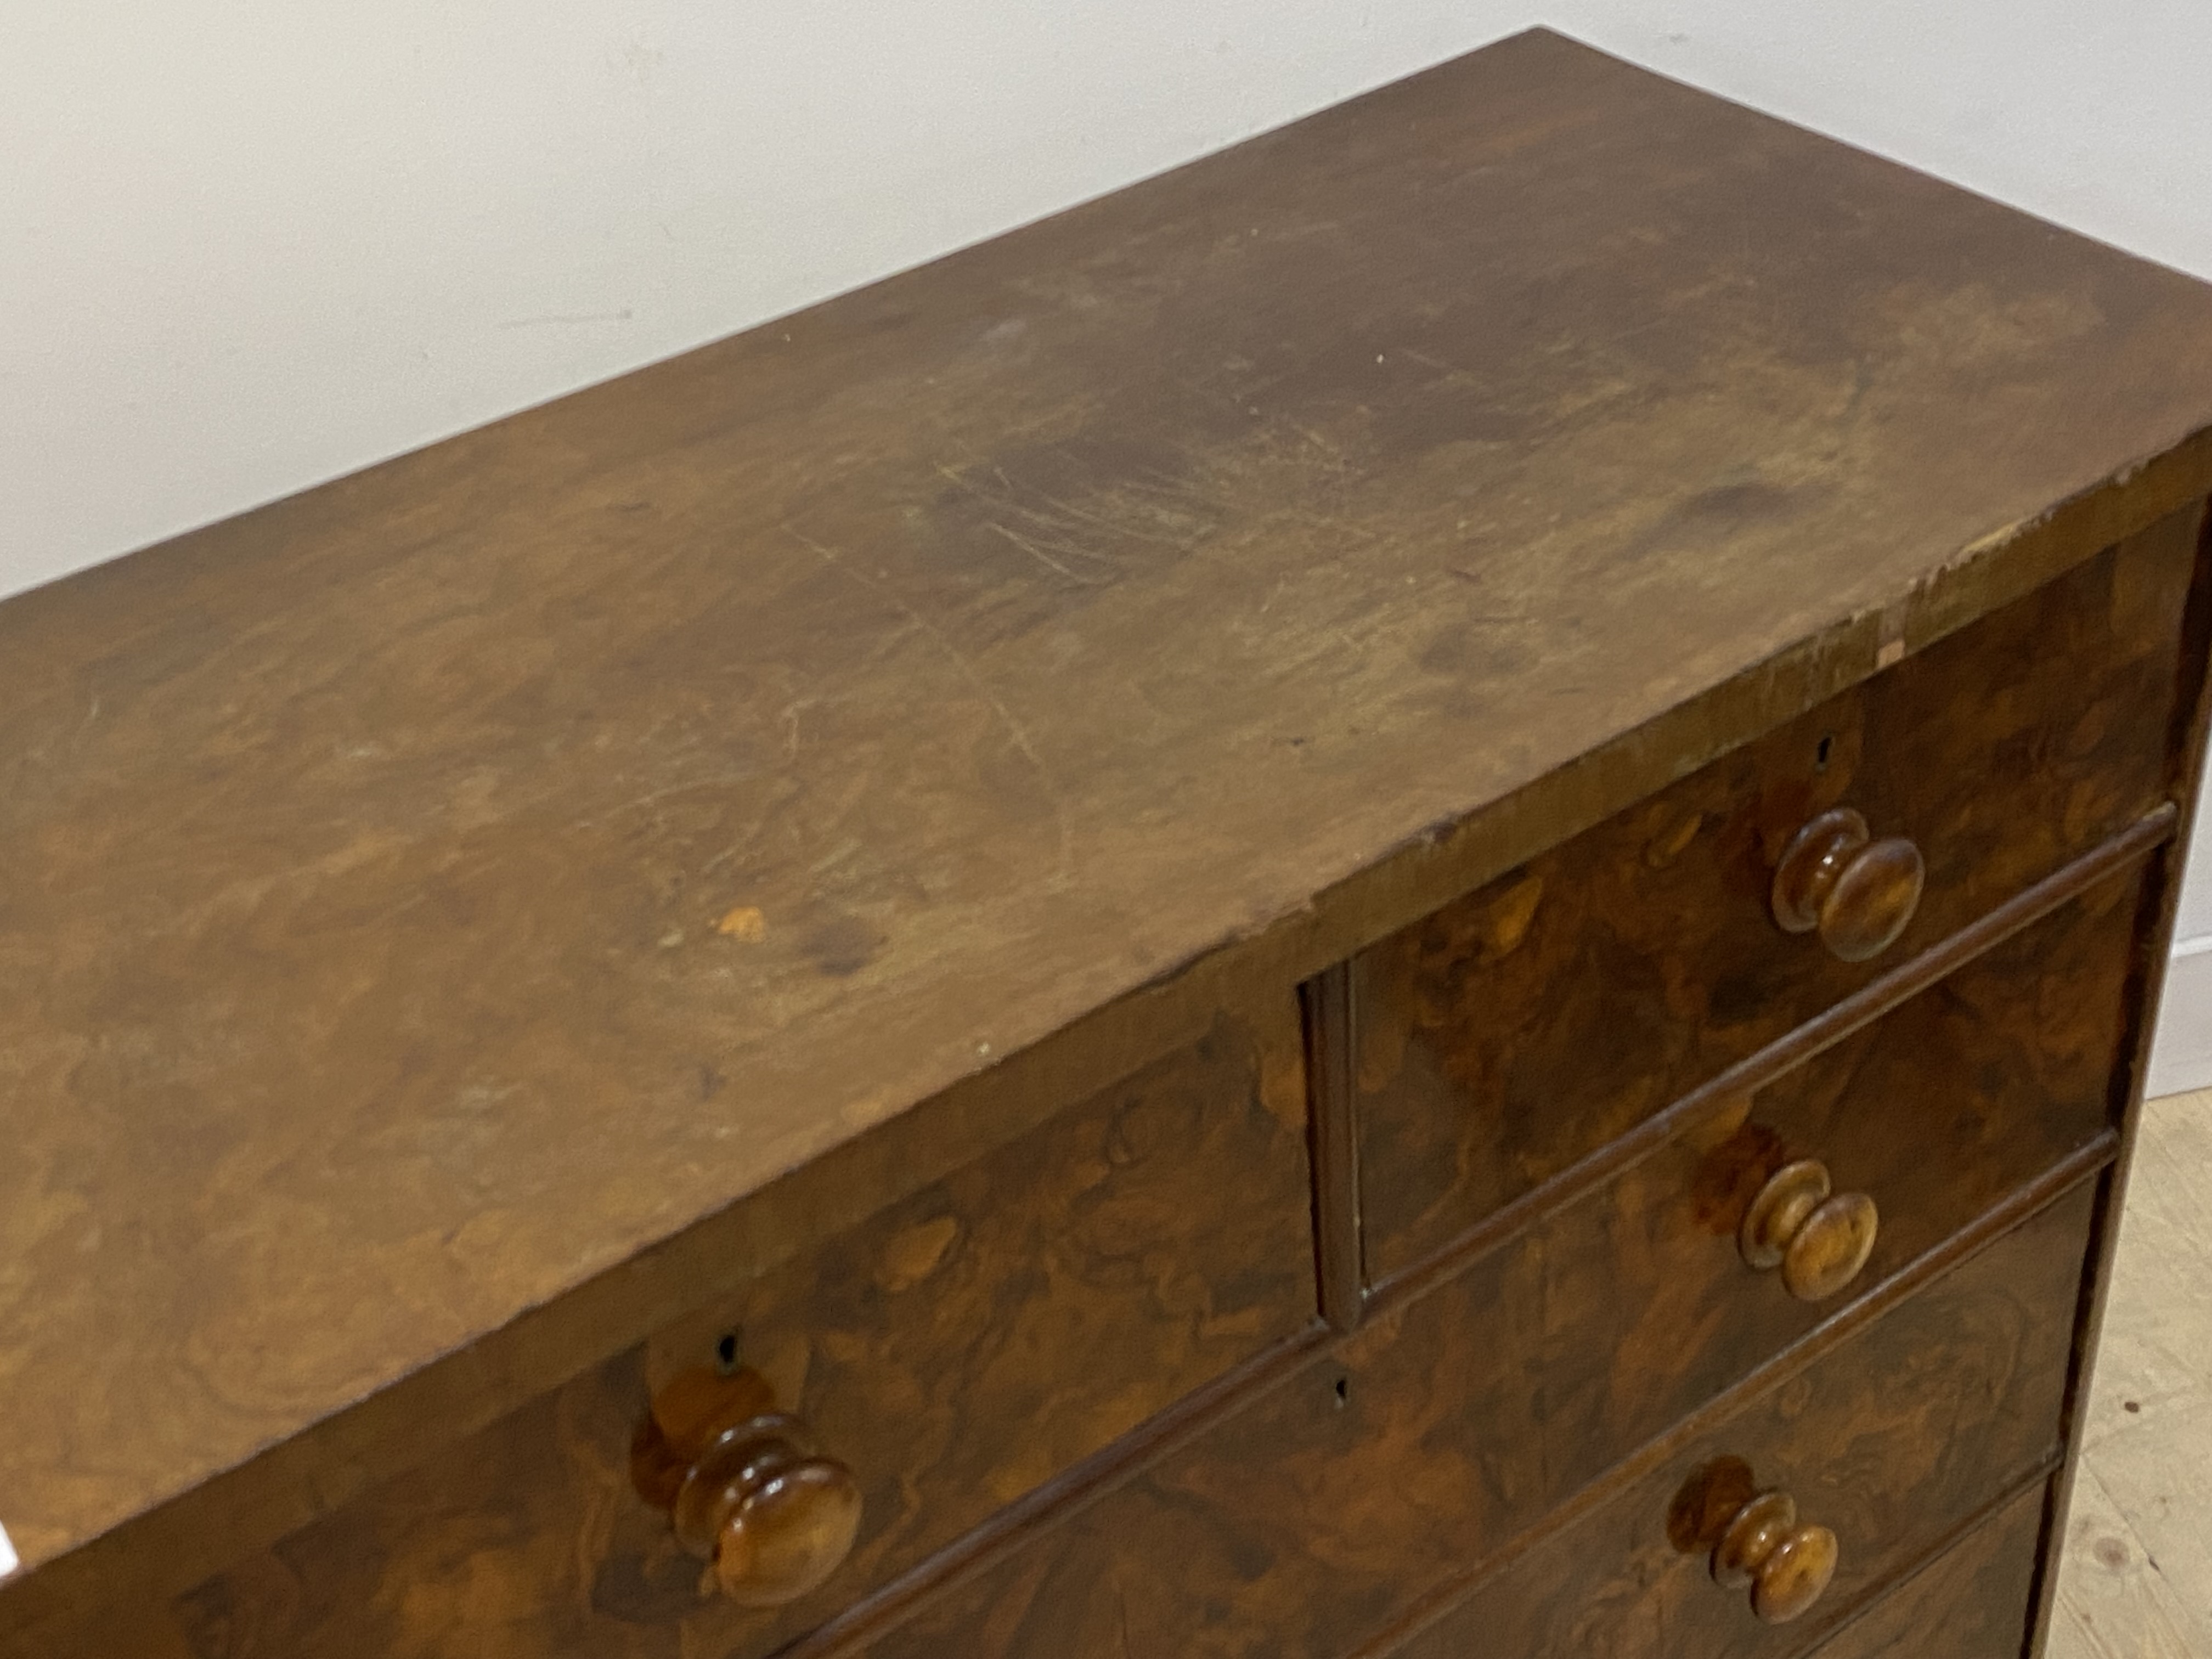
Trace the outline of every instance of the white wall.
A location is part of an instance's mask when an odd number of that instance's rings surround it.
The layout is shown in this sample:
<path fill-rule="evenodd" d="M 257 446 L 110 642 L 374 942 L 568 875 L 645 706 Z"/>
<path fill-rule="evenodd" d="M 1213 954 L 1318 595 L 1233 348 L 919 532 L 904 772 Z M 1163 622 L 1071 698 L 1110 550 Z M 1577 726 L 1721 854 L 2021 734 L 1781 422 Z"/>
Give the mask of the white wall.
<path fill-rule="evenodd" d="M 78 0 L 67 6 L 0 0 L 0 593 L 19 589 L 775 315 L 1219 146 L 1540 20 L 1646 64 L 1882 152 L 2170 264 L 2212 278 L 2212 4 L 2203 0 L 787 0 L 775 8 L 724 0 L 391 0 L 374 7 L 317 0 Z M 2154 1072 L 2167 1087 L 2212 1081 L 2212 949 L 2179 965 Z M 2191 893 L 2189 930 L 2212 944 L 2212 880 Z"/>
<path fill-rule="evenodd" d="M 2154 1095 L 2212 1086 L 2212 810 L 2201 813 L 2191 841 L 2173 958 L 2160 1013 L 2160 1022 L 2152 1054 L 2148 1089 Z"/>

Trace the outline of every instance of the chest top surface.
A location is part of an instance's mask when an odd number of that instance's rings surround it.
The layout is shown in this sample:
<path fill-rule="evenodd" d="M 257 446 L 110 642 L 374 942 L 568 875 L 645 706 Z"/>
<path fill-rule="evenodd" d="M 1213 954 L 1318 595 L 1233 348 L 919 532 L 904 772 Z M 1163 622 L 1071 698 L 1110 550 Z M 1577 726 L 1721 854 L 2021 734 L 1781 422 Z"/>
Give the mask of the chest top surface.
<path fill-rule="evenodd" d="M 1411 914 L 1386 894 L 1340 925 L 1327 896 L 1609 744 L 1625 758 L 1572 805 L 1586 818 L 1869 670 L 1878 641 L 1946 629 L 2212 480 L 2212 292 L 2183 277 L 1540 31 L 879 285 L 0 605 L 0 1048 L 10 1146 L 0 1165 L 0 1519 L 34 1567 L 448 1354 L 1140 988 L 1170 1001 L 1191 964 L 1303 927 L 1316 951 L 1364 942 Z M 1556 829 L 1519 819 L 1522 853 Z"/>

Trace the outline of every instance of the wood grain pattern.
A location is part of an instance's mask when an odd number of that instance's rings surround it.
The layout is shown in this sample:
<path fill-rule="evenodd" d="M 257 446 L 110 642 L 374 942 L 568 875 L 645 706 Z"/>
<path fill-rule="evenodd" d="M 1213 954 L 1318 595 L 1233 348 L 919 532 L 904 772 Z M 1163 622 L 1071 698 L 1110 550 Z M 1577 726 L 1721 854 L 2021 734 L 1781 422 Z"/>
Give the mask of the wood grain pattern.
<path fill-rule="evenodd" d="M 1401 1619 L 1424 1592 L 1444 1595 L 1505 1541 L 1485 1522 L 1518 1506 L 1546 1457 L 1569 1453 L 1568 1438 L 1532 1440 L 1478 1384 L 1504 1352 L 1536 1335 L 1502 1310 L 1437 1310 L 1437 1297 L 1372 1316 L 1359 1333 L 1176 1457 L 1136 1479 L 864 1649 L 871 1659 L 931 1659 L 953 1650 L 981 1659 L 1111 1659 L 1156 1651 L 1205 1659 L 1340 1659 Z M 1689 1467 L 1733 1447 L 1795 1491 L 1845 1539 L 1835 1606 L 1909 1560 L 1996 1491 L 2004 1473 L 2051 1455 L 2090 1206 L 2083 1188 L 1887 1315 L 1863 1334 L 1699 1436 L 1696 1447 L 1608 1496 L 1584 1521 L 1521 1559 L 1562 1562 L 1547 1589 L 1560 1628 L 1542 1627 L 1534 1589 L 1492 1625 L 1478 1612 L 1419 1652 L 1613 1653 L 1598 1638 L 1610 1607 L 1621 1629 L 1656 1638 L 1681 1610 L 1686 1631 L 1715 1633 L 1715 1653 L 1752 1651 L 1744 1635 L 1765 1628 L 1666 1543 L 1669 1498 Z M 1665 1586 L 1666 1619 L 1638 1609 L 1641 1583 Z M 1712 1605 L 1702 1614 L 1686 1610 L 1692 1591 Z"/>
<path fill-rule="evenodd" d="M 398 1482 L 194 1591 L 185 1617 L 201 1659 L 439 1659 L 458 1654 L 599 1659 L 763 1655 L 1173 1400 L 1316 1317 L 1302 1124 L 1268 1109 L 1250 1039 L 1228 1024 L 1202 1046 L 1155 1066 L 980 1163 L 918 1193 L 811 1259 L 782 1267 Z M 777 1401 L 802 1413 L 819 1445 L 856 1472 L 863 1489 L 862 1532 L 852 1556 L 823 1589 L 775 1613 L 747 1611 L 702 1589 L 702 1564 L 676 1547 L 668 1518 L 631 1490 L 629 1452 L 649 1393 L 700 1365 L 756 1366 Z"/>
<path fill-rule="evenodd" d="M 0 1047 L 13 1138 L 0 1194 L 0 1510 L 27 1565 L 0 1589 L 0 1628 L 184 1582 L 292 1529 L 647 1334 L 694 1299 L 817 1243 L 1202 1030 L 1231 991 L 1292 984 L 1869 674 L 1893 643 L 1911 653 L 2212 486 L 2212 296 L 2198 283 L 1538 33 L 957 258 L 0 605 Z"/>
<path fill-rule="evenodd" d="M 2039 1544 L 2050 1493 L 2047 1484 L 2039 1482 L 2014 1498 L 1995 1515 L 1815 1650 L 1815 1659 L 2022 1659 Z"/>
<path fill-rule="evenodd" d="M 1929 864 L 1921 908 L 1889 959 L 1941 938 L 2086 850 L 2157 802 L 2166 787 L 2181 630 L 2201 515 L 2192 508 L 1918 656 L 1407 929 L 1360 960 L 1363 1212 L 1370 1277 L 1404 1267 L 1876 975 L 1880 963 L 1850 964 L 1774 926 L 1766 891 L 1782 848 L 1814 812 L 1845 800 L 1863 811 L 1877 833 L 1909 833 Z"/>

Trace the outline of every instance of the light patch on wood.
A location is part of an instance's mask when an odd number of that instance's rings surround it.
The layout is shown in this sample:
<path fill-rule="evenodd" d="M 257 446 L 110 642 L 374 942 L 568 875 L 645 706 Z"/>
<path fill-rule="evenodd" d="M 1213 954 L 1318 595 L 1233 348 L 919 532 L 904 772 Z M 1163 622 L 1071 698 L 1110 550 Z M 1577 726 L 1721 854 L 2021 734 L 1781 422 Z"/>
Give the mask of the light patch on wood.
<path fill-rule="evenodd" d="M 1308 1112 L 1308 1091 L 1304 1055 L 1301 1048 L 1276 1044 L 1261 1047 L 1260 1091 L 1262 1106 L 1279 1121 L 1294 1127 L 1304 1123 Z"/>
<path fill-rule="evenodd" d="M 746 942 L 757 941 L 764 937 L 766 930 L 765 918 L 762 910 L 753 906 L 738 906 L 726 912 L 716 924 L 716 931 L 722 935 Z"/>
<path fill-rule="evenodd" d="M 1364 1094 L 1381 1093 L 1399 1074 L 1417 1012 L 1414 1004 L 1415 963 L 1412 943 L 1401 936 L 1368 953 L 1357 967 L 1358 1016 L 1354 1023 L 1357 1048 L 1357 1088 Z"/>
<path fill-rule="evenodd" d="M 1664 869 L 1672 864 L 1691 843 L 1702 826 L 1704 817 L 1702 813 L 1693 811 L 1648 843 L 1644 855 L 1646 864 L 1653 869 Z"/>
<path fill-rule="evenodd" d="M 1309 1112 L 1303 1018 L 1295 994 L 1273 996 L 1230 1015 L 1251 1044 L 1257 1066 L 1259 1098 L 1264 1109 L 1285 1127 L 1302 1133 Z"/>
<path fill-rule="evenodd" d="M 894 1293 L 905 1291 L 933 1274 L 945 1260 L 958 1234 L 961 1224 L 955 1216 L 945 1215 L 908 1229 L 893 1237 L 885 1247 L 877 1279 L 884 1290 Z"/>
<path fill-rule="evenodd" d="M 1544 880 L 1540 875 L 1528 877 L 1496 899 L 1485 921 L 1486 959 L 1497 960 L 1516 950 L 1526 937 L 1536 915 L 1543 892 Z"/>
<path fill-rule="evenodd" d="M 0 1525 L 0 1578 L 14 1573 L 19 1565 L 19 1559 L 4 1527 Z"/>
<path fill-rule="evenodd" d="M 1755 1097 L 1750 1091 L 1733 1094 L 1715 1109 L 1712 1115 L 1688 1132 L 1684 1139 L 1700 1152 L 1709 1152 L 1729 1139 L 1748 1121 Z"/>
<path fill-rule="evenodd" d="M 1906 652 L 1907 617 L 1908 605 L 1898 604 L 1886 610 L 1880 617 L 1875 666 L 1877 672 L 1891 667 L 1902 660 Z"/>

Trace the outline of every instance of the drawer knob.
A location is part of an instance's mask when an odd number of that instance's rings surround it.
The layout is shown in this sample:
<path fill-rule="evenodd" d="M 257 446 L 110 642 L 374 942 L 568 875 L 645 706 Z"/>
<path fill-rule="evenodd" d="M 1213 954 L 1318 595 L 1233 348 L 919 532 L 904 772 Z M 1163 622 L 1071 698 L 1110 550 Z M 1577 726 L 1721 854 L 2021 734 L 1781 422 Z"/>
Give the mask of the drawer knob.
<path fill-rule="evenodd" d="M 744 1606 L 771 1608 L 794 1601 L 822 1584 L 844 1560 L 855 1538 L 862 1507 L 858 1484 L 842 1463 L 817 1455 L 804 1424 L 786 1413 L 769 1413 L 724 1430 L 694 1462 L 678 1494 L 673 1515 L 678 1537 L 693 1553 L 712 1560 L 715 1579 L 726 1597 Z"/>
<path fill-rule="evenodd" d="M 1736 1510 L 1712 1554 L 1711 1571 L 1715 1581 L 1727 1589 L 1750 1587 L 1752 1607 L 1759 1619 L 1771 1624 L 1785 1623 L 1802 1616 L 1819 1600 L 1833 1577 L 1839 1551 L 1835 1534 L 1824 1526 L 1799 1524 L 1796 1503 L 1786 1492 L 1771 1490 L 1757 1494 Z"/>
<path fill-rule="evenodd" d="M 775 1407 L 772 1390 L 757 1373 L 745 1369 L 726 1377 L 696 1369 L 674 1378 L 658 1395 L 633 1451 L 633 1469 L 641 1492 L 670 1510 L 678 1540 L 691 1553 L 711 1563 L 712 1578 L 728 1600 L 749 1607 L 775 1607 L 797 1600 L 822 1584 L 848 1557 L 857 1534 L 863 1505 L 858 1481 L 846 1465 L 823 1455 L 804 1421 Z"/>
<path fill-rule="evenodd" d="M 1898 836 L 1873 840 L 1863 816 L 1851 808 L 1836 808 L 1820 814 L 1804 825 L 1790 842 L 1775 872 L 1771 892 L 1772 914 L 1782 928 L 1791 934 L 1817 931 L 1831 953 L 1847 962 L 1868 961 L 1891 945 L 1911 921 L 1922 894 L 1926 872 L 1923 857 L 1912 842 Z"/>
<path fill-rule="evenodd" d="M 1880 1217 L 1874 1200 L 1862 1193 L 1833 1194 L 1828 1170 L 1816 1159 L 1790 1163 L 1770 1177 L 1752 1201 L 1738 1231 L 1742 1256 L 1750 1266 L 1763 1272 L 1779 1267 L 1784 1285 L 1791 1296 L 1805 1301 L 1821 1301 L 1843 1291 L 1865 1266 L 1877 1239 Z"/>

